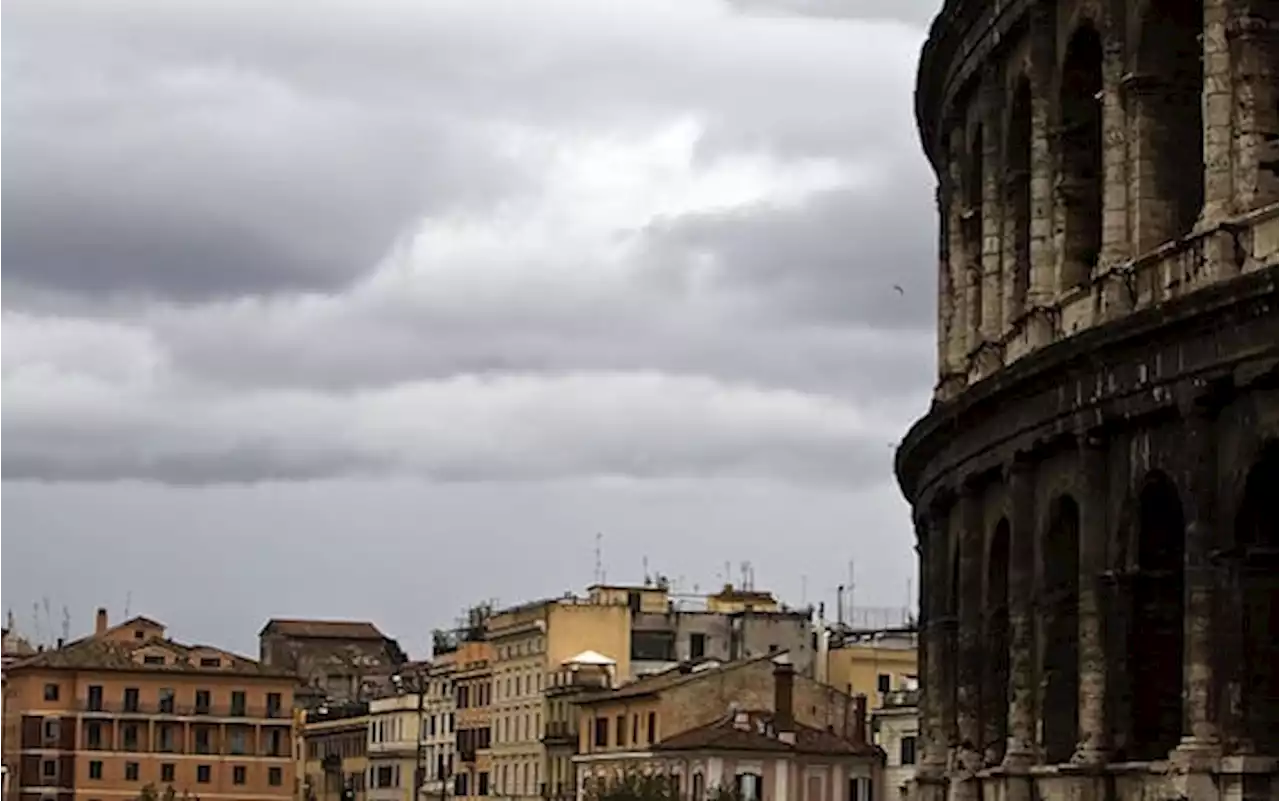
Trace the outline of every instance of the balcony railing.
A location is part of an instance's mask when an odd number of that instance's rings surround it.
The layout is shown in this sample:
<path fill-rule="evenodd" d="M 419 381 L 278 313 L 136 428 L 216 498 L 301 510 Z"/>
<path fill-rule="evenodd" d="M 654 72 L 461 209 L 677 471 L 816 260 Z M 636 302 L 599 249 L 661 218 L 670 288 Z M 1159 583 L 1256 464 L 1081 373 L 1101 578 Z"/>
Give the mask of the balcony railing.
<path fill-rule="evenodd" d="M 545 725 L 543 742 L 548 743 L 560 742 L 559 743 L 576 741 L 577 737 L 576 733 L 568 722 L 559 721 L 561 722 L 550 722 Z"/>
<path fill-rule="evenodd" d="M 78 699 L 76 707 L 81 712 L 106 715 L 167 715 L 187 717 L 214 717 L 256 719 L 284 719 L 289 716 L 280 706 L 261 706 L 205 704 L 180 704 L 172 702 L 159 701 L 128 703 L 121 700 L 109 700 L 99 701 L 88 699 Z"/>

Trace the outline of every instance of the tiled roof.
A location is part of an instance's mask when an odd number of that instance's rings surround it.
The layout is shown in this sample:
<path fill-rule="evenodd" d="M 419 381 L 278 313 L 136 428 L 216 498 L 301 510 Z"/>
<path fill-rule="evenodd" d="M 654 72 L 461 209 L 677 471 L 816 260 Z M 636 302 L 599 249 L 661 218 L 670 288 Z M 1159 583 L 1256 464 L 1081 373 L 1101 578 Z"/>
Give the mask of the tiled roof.
<path fill-rule="evenodd" d="M 770 712 L 738 712 L 706 725 L 677 734 L 663 740 L 653 747 L 659 751 L 687 751 L 698 750 L 771 752 L 839 756 L 879 756 L 883 753 L 878 747 L 865 743 L 860 744 L 833 732 L 804 725 L 795 725 L 796 742 L 792 744 L 781 740 L 774 729 L 774 715 Z"/>
<path fill-rule="evenodd" d="M 386 640 L 385 636 L 373 623 L 365 621 L 317 620 L 297 619 L 270 619 L 259 635 L 272 633 L 299 638 L 318 638 L 360 640 Z"/>
<path fill-rule="evenodd" d="M 762 661 L 775 659 L 787 652 L 779 652 L 723 664 L 712 669 L 690 670 L 684 666 L 643 678 L 614 689 L 582 696 L 576 703 L 589 703 L 617 699 L 637 697 L 654 694 L 685 683 L 720 674 Z"/>
<path fill-rule="evenodd" d="M 167 639 L 153 637 L 144 640 L 116 641 L 90 635 L 59 648 L 47 650 L 19 660 L 9 667 L 10 673 L 30 669 L 84 669 L 141 672 L 192 672 L 286 677 L 290 675 L 267 667 L 254 660 L 211 647 L 186 645 Z M 170 652 L 176 658 L 163 665 L 146 664 L 134 655 L 141 649 L 160 649 Z M 218 668 L 202 667 L 198 658 L 215 653 L 224 660 L 224 665 Z"/>

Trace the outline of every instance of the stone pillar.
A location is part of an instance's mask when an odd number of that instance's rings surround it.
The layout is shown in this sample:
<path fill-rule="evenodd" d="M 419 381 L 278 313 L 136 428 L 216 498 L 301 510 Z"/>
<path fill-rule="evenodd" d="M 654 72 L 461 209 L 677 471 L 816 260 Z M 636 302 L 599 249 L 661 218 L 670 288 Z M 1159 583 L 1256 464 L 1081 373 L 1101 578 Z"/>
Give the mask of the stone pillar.
<path fill-rule="evenodd" d="M 939 384 L 943 386 L 954 371 L 950 342 L 955 313 L 950 261 L 950 198 L 951 192 L 947 176 L 942 175 L 935 192 L 936 209 L 940 223 L 939 227 L 937 291 L 938 295 L 937 357 L 938 361 Z"/>
<path fill-rule="evenodd" d="M 1232 0 L 1204 0 L 1203 57 L 1204 87 L 1203 103 L 1204 125 L 1204 206 L 1201 217 L 1203 227 L 1215 226 L 1234 213 L 1233 149 L 1232 132 L 1234 98 L 1231 56 L 1227 38 L 1227 26 Z"/>
<path fill-rule="evenodd" d="M 1031 203 L 1031 272 L 1028 290 L 1027 307 L 1045 306 L 1052 303 L 1057 294 L 1054 265 L 1053 196 L 1055 162 L 1051 144 L 1051 78 L 1055 63 L 1054 18 L 1051 3 L 1035 3 L 1030 10 L 1032 119 L 1031 172 L 1030 179 Z"/>
<path fill-rule="evenodd" d="M 925 504 L 917 513 L 915 521 L 920 559 L 920 623 L 921 635 L 919 665 L 921 677 L 920 722 L 923 745 L 920 764 L 915 775 L 917 801 L 944 801 L 948 739 L 944 724 L 943 706 L 949 699 L 945 686 L 944 660 L 946 649 L 946 629 L 944 625 L 948 546 L 945 528 L 932 504 Z"/>
<path fill-rule="evenodd" d="M 1187 481 L 1189 506 L 1186 521 L 1184 576 L 1184 716 L 1183 738 L 1178 751 L 1215 754 L 1219 749 L 1220 739 L 1215 708 L 1214 685 L 1213 621 L 1215 577 L 1209 554 L 1214 547 L 1217 445 L 1212 410 L 1197 404 L 1187 410 L 1184 427 L 1191 468 Z"/>
<path fill-rule="evenodd" d="M 983 131 L 982 150 L 982 200 L 980 225 L 981 237 L 981 251 L 980 255 L 983 311 L 980 342 L 997 342 L 1002 336 L 1004 324 L 1004 284 L 1001 267 L 1002 249 L 1001 235 L 1002 203 L 1000 183 L 1001 161 L 1000 157 L 1001 121 L 1004 110 L 1004 93 L 1001 88 L 999 73 L 989 67 L 983 74 L 979 103 L 979 111 Z"/>
<path fill-rule="evenodd" d="M 949 269 L 953 311 L 949 345 L 950 361 L 957 373 L 967 376 L 967 359 L 969 351 L 969 330 L 972 325 L 969 302 L 970 284 L 963 228 L 965 222 L 962 184 L 965 147 L 963 127 L 953 131 L 948 141 L 948 180 L 949 184 L 947 218 Z"/>
<path fill-rule="evenodd" d="M 1107 673 L 1104 624 L 1105 616 L 1102 607 L 1102 575 L 1105 571 L 1109 527 L 1107 512 L 1109 489 L 1106 443 L 1099 438 L 1086 433 L 1078 443 L 1079 473 L 1085 485 L 1080 505 L 1080 546 L 1078 619 L 1079 629 L 1079 742 L 1072 758 L 1073 763 L 1091 765 L 1106 761 L 1109 748 L 1106 711 Z"/>
<path fill-rule="evenodd" d="M 959 545 L 959 613 L 956 696 L 956 709 L 958 742 L 954 753 L 954 768 L 953 801 L 976 801 L 978 794 L 975 774 L 981 767 L 981 698 L 983 655 L 982 624 L 982 598 L 984 526 L 981 492 L 977 486 L 965 484 L 961 499 L 961 521 Z"/>
<path fill-rule="evenodd" d="M 1238 211 L 1249 211 L 1277 201 L 1276 144 L 1267 139 L 1275 136 L 1280 126 L 1277 119 L 1277 32 L 1274 26 L 1274 16 L 1269 20 L 1262 11 L 1262 3 L 1269 3 L 1274 11 L 1274 0 L 1236 1 L 1225 27 L 1230 62 L 1234 64 L 1234 139 L 1235 163 L 1233 189 Z M 1270 169 L 1263 165 L 1270 161 Z M 1206 36 L 1206 54 L 1209 46 Z"/>
<path fill-rule="evenodd" d="M 1036 690 L 1033 594 L 1034 588 L 1035 494 L 1034 466 L 1028 457 L 1018 454 L 1009 466 L 1007 484 L 1009 491 L 1011 526 L 1009 588 L 1009 676 L 1008 739 L 1003 766 L 1012 769 L 1024 769 L 1033 762 L 1036 738 L 1035 698 Z"/>
<path fill-rule="evenodd" d="M 1124 261 L 1131 257 L 1128 234 L 1127 121 L 1122 85 L 1124 73 L 1124 32 L 1121 20 L 1116 19 L 1110 5 L 1102 34 L 1103 44 L 1102 78 L 1103 82 L 1102 113 L 1103 176 L 1102 231 L 1100 263 L 1104 268 Z"/>

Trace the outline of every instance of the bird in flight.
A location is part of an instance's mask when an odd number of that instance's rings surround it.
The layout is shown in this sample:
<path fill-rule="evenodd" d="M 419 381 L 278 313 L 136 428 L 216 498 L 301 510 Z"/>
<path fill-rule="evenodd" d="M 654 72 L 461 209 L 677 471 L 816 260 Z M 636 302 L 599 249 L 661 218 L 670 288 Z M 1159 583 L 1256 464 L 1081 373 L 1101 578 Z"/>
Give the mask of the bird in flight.
<path fill-rule="evenodd" d="M 899 284 L 894 284 L 892 288 L 900 295 L 905 296 L 905 291 L 902 286 L 898 285 Z"/>

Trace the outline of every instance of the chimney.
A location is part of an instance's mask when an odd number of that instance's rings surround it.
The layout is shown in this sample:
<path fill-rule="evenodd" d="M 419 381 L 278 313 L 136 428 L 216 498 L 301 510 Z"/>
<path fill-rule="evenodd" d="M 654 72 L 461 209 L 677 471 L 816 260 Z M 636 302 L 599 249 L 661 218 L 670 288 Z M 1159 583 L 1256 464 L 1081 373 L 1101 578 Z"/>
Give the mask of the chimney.
<path fill-rule="evenodd" d="M 108 628 L 108 613 L 106 608 L 100 607 L 96 611 L 95 635 L 100 635 L 106 632 Z"/>
<path fill-rule="evenodd" d="M 854 696 L 853 713 L 852 740 L 857 745 L 867 745 L 867 697 L 862 694 Z"/>
<path fill-rule="evenodd" d="M 793 705 L 794 695 L 794 669 L 789 661 L 778 661 L 774 667 L 774 723 L 780 741 L 792 744 L 796 742 L 796 730 Z"/>

